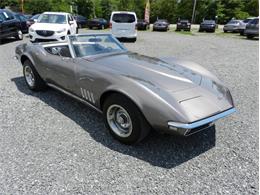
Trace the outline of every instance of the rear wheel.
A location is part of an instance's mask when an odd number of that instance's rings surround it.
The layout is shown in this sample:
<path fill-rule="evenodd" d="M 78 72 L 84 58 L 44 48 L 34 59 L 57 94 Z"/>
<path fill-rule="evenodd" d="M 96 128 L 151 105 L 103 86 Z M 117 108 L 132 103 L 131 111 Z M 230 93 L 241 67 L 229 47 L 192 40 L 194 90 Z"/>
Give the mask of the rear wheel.
<path fill-rule="evenodd" d="M 106 99 L 103 107 L 103 111 L 106 125 L 110 132 L 113 137 L 119 141 L 125 144 L 133 144 L 138 142 L 145 138 L 148 134 L 150 130 L 150 127 L 143 115 L 138 108 L 131 100 L 124 96 L 119 94 L 112 94 Z"/>
<path fill-rule="evenodd" d="M 224 33 L 227 33 L 227 30 L 224 30 Z"/>
<path fill-rule="evenodd" d="M 45 89 L 46 88 L 46 84 L 45 83 L 40 76 L 32 64 L 30 60 L 25 60 L 25 62 L 23 64 L 23 70 L 24 78 L 26 82 L 26 83 L 29 88 L 30 89 L 34 91 L 40 91 Z"/>
<path fill-rule="evenodd" d="M 23 34 L 21 30 L 19 29 L 18 28 L 17 33 L 15 37 L 17 40 L 23 40 Z"/>
<path fill-rule="evenodd" d="M 255 37 L 252 35 L 247 35 L 248 40 L 249 39 L 253 39 Z"/>

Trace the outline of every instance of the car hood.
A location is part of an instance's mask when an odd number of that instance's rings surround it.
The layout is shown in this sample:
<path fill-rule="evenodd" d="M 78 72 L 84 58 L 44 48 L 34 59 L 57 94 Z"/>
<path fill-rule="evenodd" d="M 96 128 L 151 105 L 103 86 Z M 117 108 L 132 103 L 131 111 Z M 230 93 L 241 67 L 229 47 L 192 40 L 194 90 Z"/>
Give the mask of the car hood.
<path fill-rule="evenodd" d="M 233 107 L 233 101 L 229 91 L 226 87 L 224 87 L 218 79 L 204 68 L 194 63 L 171 59 L 171 62 L 168 58 L 163 59 L 153 58 L 128 52 L 123 54 L 114 55 L 93 59 L 97 64 L 104 66 L 104 69 L 109 69 L 109 74 L 113 74 L 121 76 L 125 78 L 131 79 L 153 90 L 158 94 L 165 99 L 172 105 L 176 105 L 176 101 L 183 111 L 190 121 L 194 121 L 225 110 Z M 194 110 L 191 113 L 190 109 Z"/>
<path fill-rule="evenodd" d="M 65 24 L 60 24 L 44 23 L 33 23 L 35 24 L 31 25 L 31 28 L 35 30 L 45 30 L 58 31 L 63 29 L 67 27 L 67 25 Z"/>
<path fill-rule="evenodd" d="M 198 87 L 196 86 L 205 87 L 202 85 L 206 82 L 212 83 L 212 81 L 216 83 L 220 81 L 214 76 L 209 78 L 211 75 L 206 76 L 209 72 L 204 69 L 198 65 L 194 63 L 187 66 L 180 65 L 184 62 L 176 60 L 168 64 L 167 60 L 163 60 L 156 58 L 149 57 L 141 55 L 134 53 L 128 52 L 123 54 L 109 55 L 104 57 L 92 58 L 95 63 L 102 65 L 109 69 L 114 71 L 118 74 L 122 76 L 134 79 L 146 83 L 150 83 L 150 85 L 158 87 L 168 91 L 174 92 L 191 88 Z M 186 64 L 190 62 L 185 62 Z"/>

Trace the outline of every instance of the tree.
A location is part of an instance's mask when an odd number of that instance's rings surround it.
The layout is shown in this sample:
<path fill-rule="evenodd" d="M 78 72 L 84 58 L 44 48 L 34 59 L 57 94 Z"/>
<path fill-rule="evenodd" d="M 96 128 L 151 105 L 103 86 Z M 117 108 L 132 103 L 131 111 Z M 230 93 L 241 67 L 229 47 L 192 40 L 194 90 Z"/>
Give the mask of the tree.
<path fill-rule="evenodd" d="M 34 14 L 41 13 L 47 11 L 51 11 L 52 9 L 52 4 L 51 0 L 26 0 L 24 4 L 24 8 L 26 13 L 30 13 Z"/>
<path fill-rule="evenodd" d="M 92 0 L 75 0 L 74 3 L 78 8 L 78 14 L 81 15 L 85 16 L 85 17 L 89 18 L 93 17 L 94 13 L 93 15 L 94 11 L 94 5 Z"/>
<path fill-rule="evenodd" d="M 112 11 L 113 11 L 112 7 L 111 2 L 110 0 L 101 0 L 100 3 L 101 12 L 100 16 L 103 18 L 104 18 L 108 20 L 110 16 Z"/>

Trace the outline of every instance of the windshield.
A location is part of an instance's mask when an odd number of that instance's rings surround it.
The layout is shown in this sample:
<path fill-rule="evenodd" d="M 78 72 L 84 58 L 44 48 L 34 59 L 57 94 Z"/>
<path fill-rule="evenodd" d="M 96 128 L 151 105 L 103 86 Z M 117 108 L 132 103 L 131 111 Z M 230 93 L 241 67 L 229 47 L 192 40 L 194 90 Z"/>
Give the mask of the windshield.
<path fill-rule="evenodd" d="M 51 23 L 62 24 L 66 24 L 66 17 L 65 15 L 55 14 L 43 14 L 39 17 L 38 22 L 39 23 Z"/>
<path fill-rule="evenodd" d="M 122 52 L 127 51 L 127 49 L 111 35 L 109 34 L 101 34 L 99 35 L 77 35 L 71 36 L 69 37 L 75 53 L 76 57 L 80 57 L 96 55 L 101 54 L 117 52 Z"/>
<path fill-rule="evenodd" d="M 232 20 L 227 23 L 229 24 L 238 24 L 240 22 L 237 20 Z"/>
<path fill-rule="evenodd" d="M 41 14 L 37 14 L 33 16 L 29 19 L 38 19 L 40 15 Z"/>
<path fill-rule="evenodd" d="M 113 21 L 117 23 L 132 23 L 136 21 L 135 19 L 135 15 L 131 14 L 123 13 L 116 13 L 118 14 L 114 14 L 112 18 L 112 22 Z"/>
<path fill-rule="evenodd" d="M 208 24 L 215 24 L 215 21 L 213 20 L 204 20 L 203 23 Z"/>

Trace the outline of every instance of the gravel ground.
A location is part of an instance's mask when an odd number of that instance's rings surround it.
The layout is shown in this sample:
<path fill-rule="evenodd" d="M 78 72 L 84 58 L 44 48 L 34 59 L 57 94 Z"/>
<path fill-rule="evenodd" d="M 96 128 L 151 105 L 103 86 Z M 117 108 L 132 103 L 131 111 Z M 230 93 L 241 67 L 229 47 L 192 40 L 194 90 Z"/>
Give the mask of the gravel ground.
<path fill-rule="evenodd" d="M 112 139 L 106 130 L 100 114 L 68 97 L 51 89 L 45 92 L 34 93 L 28 90 L 22 77 L 22 68 L 14 58 L 14 47 L 28 39 L 19 42 L 11 41 L 5 41 L 0 47 L 0 194 L 233 194 L 258 194 L 258 59 L 258 40 L 248 40 L 233 34 L 223 35 L 200 33 L 185 34 L 172 32 L 139 32 L 137 43 L 124 43 L 129 50 L 152 56 L 174 56 L 178 58 L 195 61 L 214 73 L 228 86 L 232 93 L 238 112 L 233 115 L 217 122 L 216 128 L 185 138 L 175 136 L 152 134 L 143 142 L 135 146 L 125 146 Z"/>

